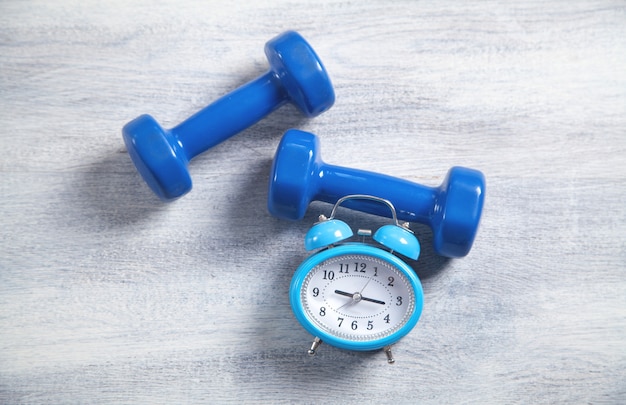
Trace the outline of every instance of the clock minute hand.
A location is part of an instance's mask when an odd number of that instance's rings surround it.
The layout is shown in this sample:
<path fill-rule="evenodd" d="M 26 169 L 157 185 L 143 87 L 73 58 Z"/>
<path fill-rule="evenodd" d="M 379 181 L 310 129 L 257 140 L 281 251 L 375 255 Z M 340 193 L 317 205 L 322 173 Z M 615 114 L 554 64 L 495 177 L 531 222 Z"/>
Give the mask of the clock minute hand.
<path fill-rule="evenodd" d="M 334 292 L 339 295 L 350 297 L 352 298 L 354 302 L 357 302 L 362 300 L 365 301 L 371 302 L 382 305 L 386 305 L 387 304 L 383 301 L 374 299 L 366 297 L 363 297 L 359 292 L 355 293 L 349 293 L 344 291 L 336 290 Z"/>
<path fill-rule="evenodd" d="M 375 303 L 378 304 L 385 305 L 387 304 L 383 301 L 378 300 L 370 298 L 365 297 L 361 297 L 361 301 L 362 300 Z"/>

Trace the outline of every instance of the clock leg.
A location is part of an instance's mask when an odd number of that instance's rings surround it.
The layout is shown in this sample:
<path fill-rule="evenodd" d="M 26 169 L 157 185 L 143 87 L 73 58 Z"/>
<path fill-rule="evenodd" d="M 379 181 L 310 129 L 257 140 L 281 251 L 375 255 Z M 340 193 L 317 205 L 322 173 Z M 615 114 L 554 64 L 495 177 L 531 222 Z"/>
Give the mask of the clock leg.
<path fill-rule="evenodd" d="M 322 344 L 322 340 L 320 338 L 316 337 L 315 338 L 309 350 L 308 349 L 308 353 L 310 356 L 314 356 L 316 353 L 316 351 L 321 344 Z"/>
<path fill-rule="evenodd" d="M 387 357 L 387 360 L 389 364 L 393 364 L 395 361 L 391 350 L 391 346 L 387 346 L 383 349 Z"/>

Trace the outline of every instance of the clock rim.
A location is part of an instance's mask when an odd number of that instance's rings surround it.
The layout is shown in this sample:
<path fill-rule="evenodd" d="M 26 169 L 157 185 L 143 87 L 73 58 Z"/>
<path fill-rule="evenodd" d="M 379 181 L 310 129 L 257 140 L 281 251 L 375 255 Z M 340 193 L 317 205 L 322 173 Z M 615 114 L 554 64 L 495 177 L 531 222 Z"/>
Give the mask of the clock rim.
<path fill-rule="evenodd" d="M 376 247 L 359 243 L 346 243 L 341 245 L 328 248 L 311 255 L 300 264 L 295 272 L 290 285 L 290 302 L 293 312 L 301 326 L 311 334 L 328 344 L 343 349 L 358 351 L 367 351 L 380 349 L 395 343 L 409 333 L 415 326 L 420 318 L 423 307 L 423 289 L 420 281 L 413 269 L 401 259 L 389 252 Z M 389 262 L 401 271 L 407 278 L 415 294 L 415 303 L 413 312 L 405 323 L 396 332 L 381 338 L 372 340 L 356 341 L 336 336 L 316 326 L 307 314 L 301 300 L 301 290 L 307 275 L 314 267 L 326 260 L 336 257 L 351 254 L 367 255 Z"/>

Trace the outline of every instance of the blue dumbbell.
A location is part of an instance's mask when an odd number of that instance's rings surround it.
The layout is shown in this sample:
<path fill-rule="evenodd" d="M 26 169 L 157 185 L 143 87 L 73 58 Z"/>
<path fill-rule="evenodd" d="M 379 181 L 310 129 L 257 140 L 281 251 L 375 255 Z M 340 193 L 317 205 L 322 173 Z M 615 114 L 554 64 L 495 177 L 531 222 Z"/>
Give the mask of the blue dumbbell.
<path fill-rule="evenodd" d="M 482 211 L 485 192 L 485 179 L 481 172 L 469 168 L 453 167 L 442 184 L 435 188 L 424 186 L 401 179 L 381 174 L 325 164 L 321 159 L 319 139 L 313 134 L 297 130 L 288 130 L 280 141 L 271 170 L 268 200 L 268 211 L 276 217 L 295 220 L 303 217 L 310 202 L 316 200 L 334 204 L 341 197 L 353 194 L 373 195 L 390 201 L 395 206 L 399 220 L 428 224 L 433 229 L 434 249 L 438 254 L 448 257 L 461 257 L 469 253 L 477 231 Z M 345 203 L 345 207 L 377 215 L 389 216 L 389 210 L 365 200 L 353 200 Z"/>
<path fill-rule="evenodd" d="M 296 32 L 288 31 L 266 42 L 265 51 L 270 67 L 268 72 L 214 102 L 171 130 L 164 130 L 151 115 L 142 115 L 125 125 L 123 129 L 123 137 L 130 156 L 141 175 L 153 191 L 163 200 L 170 200 L 181 196 L 191 189 L 192 183 L 187 167 L 189 161 L 198 154 L 218 144 L 252 125 L 286 102 L 293 102 L 307 117 L 314 117 L 330 108 L 335 100 L 333 87 L 324 66 L 310 45 Z"/>

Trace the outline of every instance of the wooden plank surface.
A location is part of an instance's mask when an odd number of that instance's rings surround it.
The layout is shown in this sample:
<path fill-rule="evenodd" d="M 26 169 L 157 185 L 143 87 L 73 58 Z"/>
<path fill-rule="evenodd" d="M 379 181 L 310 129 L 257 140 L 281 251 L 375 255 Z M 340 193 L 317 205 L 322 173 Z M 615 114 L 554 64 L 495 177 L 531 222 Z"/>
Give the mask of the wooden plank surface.
<path fill-rule="evenodd" d="M 279 1 L 68 1 L 1 1 L 0 9 L 0 403 L 626 403 L 626 4 L 622 1 L 423 2 Z M 311 338 L 297 323 L 288 304 L 288 284 L 295 268 L 306 256 L 302 243 L 305 232 L 328 205 L 313 203 L 304 221 L 290 222 L 272 218 L 265 209 L 269 166 L 282 132 L 294 127 L 319 134 L 325 161 L 389 174 L 432 186 L 439 184 L 450 167 L 460 165 L 483 170 L 487 179 L 487 198 L 481 227 L 470 255 L 450 261 L 434 255 L 429 229 L 415 225 L 423 250 L 421 259 L 411 263 L 424 284 L 426 305 L 419 325 L 395 347 L 396 364 L 388 366 L 382 353 L 352 353 L 325 346 L 313 360 L 305 355 Z M 129 159 L 121 138 L 121 126 L 141 113 L 150 113 L 169 128 L 220 96 L 265 71 L 264 42 L 286 29 L 297 29 L 314 47 L 330 72 L 338 98 L 333 109 L 307 121 L 291 106 L 283 107 L 258 124 L 195 159 L 190 166 L 195 189 L 174 203 L 160 203 L 143 183 Z M 385 220 L 346 211 L 348 222 L 376 226 Z"/>

